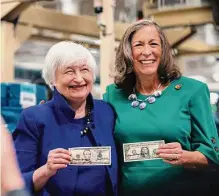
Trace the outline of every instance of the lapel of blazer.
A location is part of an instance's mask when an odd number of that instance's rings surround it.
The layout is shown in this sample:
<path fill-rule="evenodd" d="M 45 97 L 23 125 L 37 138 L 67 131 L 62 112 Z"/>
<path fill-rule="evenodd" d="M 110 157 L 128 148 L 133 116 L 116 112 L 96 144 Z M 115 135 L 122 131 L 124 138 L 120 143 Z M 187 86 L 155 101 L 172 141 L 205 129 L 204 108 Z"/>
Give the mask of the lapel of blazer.
<path fill-rule="evenodd" d="M 111 146 L 111 165 L 107 166 L 107 168 L 110 178 L 113 188 L 114 189 L 115 184 L 116 186 L 116 179 L 117 181 L 115 174 L 116 174 L 117 162 L 117 156 L 114 144 L 104 135 L 104 123 L 102 123 L 101 118 L 102 115 L 105 115 L 103 110 L 101 107 L 97 107 L 100 105 L 94 103 L 92 114 L 92 121 L 89 126 L 90 129 L 97 146 Z M 114 149 L 114 150 L 112 149 L 113 147 Z"/>
<path fill-rule="evenodd" d="M 58 92 L 55 88 L 54 91 L 53 98 L 51 101 L 52 106 L 54 109 L 54 114 L 56 117 L 58 125 L 59 123 L 59 127 L 63 133 L 63 137 L 65 133 L 67 135 L 64 137 L 69 137 L 67 136 L 71 135 L 70 141 L 72 142 L 72 146 L 69 146 L 69 142 L 67 143 L 64 142 L 64 145 L 66 145 L 66 149 L 70 147 L 79 147 L 80 145 L 81 139 L 80 141 L 81 134 L 80 136 L 80 131 L 78 131 L 78 125 L 77 125 L 73 122 L 74 120 L 75 113 L 70 107 L 62 95 L 58 93 Z M 78 167 L 76 167 L 68 166 L 66 171 L 71 170 L 71 172 L 66 172 L 69 173 L 70 177 L 68 175 L 66 179 L 70 178 L 72 182 L 65 182 L 67 183 L 71 183 L 72 187 L 75 187 L 76 185 L 77 176 L 78 172 Z M 54 176 L 49 180 L 54 183 L 49 183 L 49 185 L 57 182 L 57 178 L 55 177 L 62 174 L 56 173 L 58 174 Z M 60 182 L 58 183 L 62 183 L 64 182 Z"/>

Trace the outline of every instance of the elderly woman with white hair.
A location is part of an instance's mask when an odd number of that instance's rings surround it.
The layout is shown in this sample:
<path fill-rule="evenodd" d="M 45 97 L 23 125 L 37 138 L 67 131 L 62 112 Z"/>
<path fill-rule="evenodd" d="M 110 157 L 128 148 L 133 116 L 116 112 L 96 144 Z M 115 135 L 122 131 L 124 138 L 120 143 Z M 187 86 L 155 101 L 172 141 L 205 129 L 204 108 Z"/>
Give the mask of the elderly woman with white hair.
<path fill-rule="evenodd" d="M 45 196 L 49 195 L 82 196 L 108 196 L 117 195 L 117 159 L 115 146 L 113 138 L 114 122 L 114 115 L 113 111 L 109 105 L 101 100 L 94 100 L 91 94 L 92 87 L 95 77 L 94 72 L 96 65 L 94 58 L 88 50 L 80 44 L 64 41 L 56 44 L 51 47 L 47 54 L 42 74 L 46 82 L 53 91 L 53 99 L 47 103 L 27 108 L 22 113 L 16 129 L 13 133 L 13 137 L 18 159 L 19 165 L 27 186 L 33 195 L 40 195 Z M 89 162 L 84 159 L 83 153 L 86 149 L 90 151 Z M 101 159 L 97 156 L 100 152 L 102 154 Z"/>

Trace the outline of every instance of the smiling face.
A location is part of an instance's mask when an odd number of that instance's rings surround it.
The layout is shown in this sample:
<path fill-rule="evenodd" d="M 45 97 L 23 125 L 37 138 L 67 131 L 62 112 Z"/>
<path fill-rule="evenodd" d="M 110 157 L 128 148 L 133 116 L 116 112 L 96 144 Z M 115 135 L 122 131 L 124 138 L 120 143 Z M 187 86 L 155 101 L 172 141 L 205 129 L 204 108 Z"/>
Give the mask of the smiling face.
<path fill-rule="evenodd" d="M 93 83 L 93 75 L 92 70 L 88 67 L 86 63 L 75 63 L 77 64 L 67 66 L 63 66 L 61 69 L 57 69 L 55 73 L 55 83 L 54 85 L 60 94 L 62 94 L 69 101 L 73 103 L 76 102 L 80 102 L 85 101 L 89 93 L 91 92 Z"/>
<path fill-rule="evenodd" d="M 135 72 L 137 77 L 142 75 L 146 76 L 157 75 L 158 66 L 159 66 L 161 59 L 162 52 L 161 43 L 160 37 L 155 27 L 151 25 L 152 26 L 145 26 L 143 27 L 134 34 L 131 43 L 132 53 L 134 65 L 133 64 L 134 72 Z"/>

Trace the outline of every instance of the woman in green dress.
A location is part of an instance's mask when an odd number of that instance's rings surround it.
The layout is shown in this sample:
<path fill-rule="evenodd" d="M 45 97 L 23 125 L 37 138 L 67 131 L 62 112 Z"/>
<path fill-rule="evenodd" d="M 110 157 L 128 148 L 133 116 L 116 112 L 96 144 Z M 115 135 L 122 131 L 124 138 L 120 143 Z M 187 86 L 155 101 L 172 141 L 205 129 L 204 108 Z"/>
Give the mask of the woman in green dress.
<path fill-rule="evenodd" d="M 212 116 L 209 98 L 209 91 L 207 85 L 199 81 L 182 76 L 180 71 L 174 62 L 170 46 L 164 34 L 160 28 L 155 22 L 148 20 L 141 20 L 132 24 L 126 31 L 119 46 L 117 53 L 114 80 L 115 84 L 109 85 L 104 95 L 104 99 L 111 104 L 117 114 L 117 118 L 115 126 L 115 138 L 118 149 L 119 162 L 120 166 L 120 195 L 125 196 L 133 196 L 184 195 L 188 196 L 194 192 L 200 195 L 209 195 L 210 185 L 204 178 L 206 177 L 206 166 L 210 164 L 219 163 L 219 142 L 214 121 Z M 149 156 L 141 156 L 143 147 L 149 147 Z"/>

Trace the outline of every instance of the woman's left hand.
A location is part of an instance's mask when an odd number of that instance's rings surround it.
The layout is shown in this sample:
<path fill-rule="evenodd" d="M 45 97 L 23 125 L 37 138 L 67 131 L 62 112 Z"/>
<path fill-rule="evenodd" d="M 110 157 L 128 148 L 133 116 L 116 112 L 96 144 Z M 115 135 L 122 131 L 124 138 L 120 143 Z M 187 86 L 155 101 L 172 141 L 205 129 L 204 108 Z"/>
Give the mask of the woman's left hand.
<path fill-rule="evenodd" d="M 186 158 L 185 156 L 187 151 L 182 150 L 182 147 L 180 143 L 176 142 L 174 142 L 170 143 L 164 144 L 158 148 L 157 153 L 158 157 L 162 158 L 164 162 L 166 162 L 175 165 L 182 165 L 186 162 Z"/>
<path fill-rule="evenodd" d="M 164 162 L 171 163 L 169 164 L 176 165 L 183 165 L 184 167 L 193 168 L 197 166 L 203 166 L 208 164 L 208 162 L 207 158 L 203 154 L 198 151 L 191 151 L 183 150 L 181 144 L 177 142 L 171 142 L 173 143 L 168 143 L 164 144 L 158 148 L 156 154 L 157 152 L 158 157 L 162 158 Z"/>

